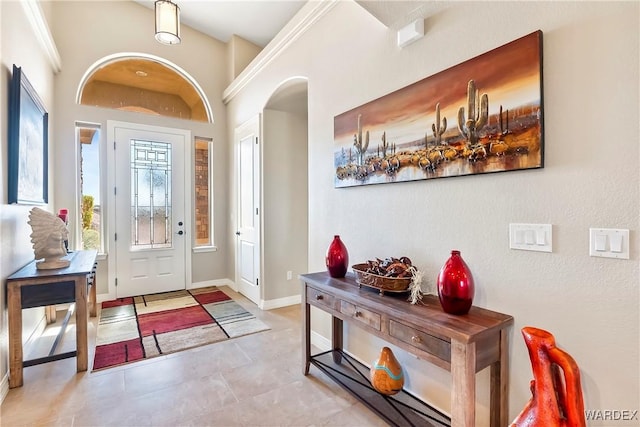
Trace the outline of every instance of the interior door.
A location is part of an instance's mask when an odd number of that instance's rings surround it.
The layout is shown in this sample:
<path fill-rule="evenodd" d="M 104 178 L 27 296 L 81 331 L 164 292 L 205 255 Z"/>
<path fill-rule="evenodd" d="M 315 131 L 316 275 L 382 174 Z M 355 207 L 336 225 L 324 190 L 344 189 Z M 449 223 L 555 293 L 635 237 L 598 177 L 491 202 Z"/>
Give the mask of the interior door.
<path fill-rule="evenodd" d="M 127 125 L 114 126 L 114 181 L 115 233 L 114 238 L 116 261 L 116 297 L 122 297 L 186 289 L 186 255 L 188 235 L 186 204 L 189 194 L 185 163 L 185 155 L 190 137 L 189 131 L 131 124 Z"/>
<path fill-rule="evenodd" d="M 235 134 L 235 142 L 238 159 L 238 175 L 237 226 L 236 234 L 237 238 L 236 276 L 239 292 L 258 305 L 260 305 L 260 261 L 261 257 L 260 250 L 260 192 L 259 121 L 259 115 L 257 117 L 237 128 Z"/>

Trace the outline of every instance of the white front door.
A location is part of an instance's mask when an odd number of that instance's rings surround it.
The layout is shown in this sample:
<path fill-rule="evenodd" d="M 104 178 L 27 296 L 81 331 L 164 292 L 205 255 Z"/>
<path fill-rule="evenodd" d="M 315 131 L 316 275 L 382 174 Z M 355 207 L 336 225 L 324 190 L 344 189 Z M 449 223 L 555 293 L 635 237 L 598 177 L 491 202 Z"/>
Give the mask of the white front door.
<path fill-rule="evenodd" d="M 114 186 L 115 231 L 114 238 L 116 272 L 116 298 L 177 290 L 186 288 L 186 253 L 188 238 L 186 203 L 190 198 L 185 159 L 191 137 L 190 131 L 132 124 L 118 122 L 108 129 L 113 131 L 114 149 Z"/>
<path fill-rule="evenodd" d="M 236 129 L 234 138 L 238 157 L 238 170 L 237 231 L 236 282 L 238 286 L 239 292 L 258 305 L 260 305 L 260 214 L 259 210 L 260 202 L 260 172 L 259 149 L 259 117 L 256 117 Z"/>

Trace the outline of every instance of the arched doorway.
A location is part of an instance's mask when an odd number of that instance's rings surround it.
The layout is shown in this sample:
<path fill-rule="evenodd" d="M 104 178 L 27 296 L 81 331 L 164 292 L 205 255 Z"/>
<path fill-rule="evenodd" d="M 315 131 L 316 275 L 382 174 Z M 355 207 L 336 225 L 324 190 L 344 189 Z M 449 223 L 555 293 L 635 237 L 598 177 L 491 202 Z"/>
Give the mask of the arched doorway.
<path fill-rule="evenodd" d="M 212 109 L 206 95 L 196 80 L 180 67 L 160 57 L 137 52 L 125 52 L 104 57 L 93 63 L 85 72 L 78 84 L 76 102 L 80 104 L 182 119 L 194 122 L 213 123 Z M 118 150 L 105 149 L 101 160 L 107 172 L 102 175 L 100 187 L 110 189 L 118 187 L 117 197 L 131 194 L 132 182 L 115 182 L 119 178 L 132 176 L 132 168 L 142 169 L 120 155 L 121 151 L 131 153 L 126 147 L 138 150 L 142 146 L 132 145 L 132 140 L 153 142 L 152 152 L 158 147 L 167 152 L 172 152 L 171 179 L 167 179 L 163 192 L 172 196 L 184 196 L 184 200 L 169 200 L 168 196 L 162 200 L 167 206 L 184 205 L 185 209 L 180 213 L 171 207 L 171 216 L 167 215 L 162 225 L 168 230 L 165 234 L 184 241 L 184 248 L 173 258 L 180 259 L 180 267 L 174 269 L 175 276 L 182 278 L 171 283 L 180 288 L 191 285 L 192 264 L 191 259 L 191 236 L 196 219 L 192 213 L 191 169 L 192 133 L 187 134 L 178 144 L 168 140 L 172 136 L 193 128 L 189 123 L 174 125 L 169 128 L 156 118 L 132 117 L 124 126 L 109 120 L 113 113 L 96 114 L 105 120 L 96 122 L 103 130 L 106 140 L 115 142 L 119 135 L 115 130 L 129 126 L 142 126 L 146 136 L 137 135 L 135 139 L 125 138 L 117 144 Z M 104 195 L 105 210 L 102 216 L 106 225 L 105 240 L 112 256 L 108 257 L 108 272 L 109 294 L 115 296 L 126 288 L 122 286 L 128 270 L 115 263 L 124 258 L 121 253 L 130 252 L 121 248 L 118 256 L 115 236 L 129 236 L 133 234 L 124 229 L 125 221 L 118 221 L 116 206 L 127 206 L 127 201 L 116 201 L 116 191 L 107 191 Z M 146 227 L 148 217 L 144 211 L 138 218 L 138 222 Z M 134 293 L 150 293 L 158 290 L 135 289 Z M 151 204 L 137 203 L 152 212 Z M 77 194 L 82 195 L 83 191 L 81 186 Z M 78 179 L 82 187 L 82 173 Z M 119 114 L 116 119 L 128 116 Z M 154 185 L 154 194 L 159 194 Z M 154 230 L 157 228 L 154 215 Z"/>
<path fill-rule="evenodd" d="M 284 301 L 299 297 L 299 286 L 297 286 L 297 276 L 308 272 L 308 82 L 306 78 L 296 77 L 283 82 L 273 93 L 264 107 L 262 118 L 262 128 L 263 142 L 262 151 L 263 225 L 263 271 L 265 287 L 262 292 L 265 301 Z"/>

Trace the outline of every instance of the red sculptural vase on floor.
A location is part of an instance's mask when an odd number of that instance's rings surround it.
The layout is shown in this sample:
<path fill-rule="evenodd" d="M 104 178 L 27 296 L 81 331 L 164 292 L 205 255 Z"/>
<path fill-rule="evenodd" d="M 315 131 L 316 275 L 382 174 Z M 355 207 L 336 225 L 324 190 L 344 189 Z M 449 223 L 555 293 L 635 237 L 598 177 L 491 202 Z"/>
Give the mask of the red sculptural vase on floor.
<path fill-rule="evenodd" d="M 473 277 L 470 270 L 460 255 L 459 250 L 452 250 L 450 258 L 446 262 L 441 269 L 437 279 L 437 286 L 439 299 L 443 309 L 446 313 L 460 315 L 465 314 L 470 310 L 473 300 L 475 290 Z"/>
<path fill-rule="evenodd" d="M 335 235 L 333 240 L 328 249 L 326 257 L 326 265 L 331 277 L 338 278 L 345 277 L 348 267 L 349 259 L 348 252 L 339 235 Z"/>
<path fill-rule="evenodd" d="M 573 358 L 567 353 L 556 347 L 554 336 L 549 332 L 531 327 L 524 327 L 522 332 L 530 357 L 534 379 L 531 383 L 532 398 L 510 427 L 586 427 L 579 368 Z"/>

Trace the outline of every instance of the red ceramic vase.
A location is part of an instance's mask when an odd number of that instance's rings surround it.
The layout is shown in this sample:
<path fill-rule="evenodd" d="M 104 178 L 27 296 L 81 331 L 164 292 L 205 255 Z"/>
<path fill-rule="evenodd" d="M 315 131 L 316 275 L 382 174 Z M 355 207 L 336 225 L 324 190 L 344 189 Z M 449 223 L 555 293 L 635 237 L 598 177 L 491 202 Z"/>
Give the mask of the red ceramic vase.
<path fill-rule="evenodd" d="M 586 423 L 583 398 L 580 377 L 580 370 L 574 359 L 567 353 L 556 346 L 555 337 L 547 331 L 532 327 L 524 327 L 522 332 L 530 357 L 534 379 L 531 383 L 531 391 L 533 396 L 522 411 L 509 427 L 519 427 L 554 426 L 561 427 L 585 427 Z"/>
<path fill-rule="evenodd" d="M 471 307 L 474 295 L 474 281 L 470 270 L 460 255 L 459 250 L 452 250 L 450 258 L 446 262 L 440 271 L 437 280 L 437 284 L 439 299 L 443 309 L 446 313 L 459 315 L 467 313 Z"/>
<path fill-rule="evenodd" d="M 335 235 L 333 240 L 328 249 L 326 257 L 326 265 L 331 277 L 338 278 L 345 277 L 348 267 L 349 259 L 348 252 L 339 235 Z"/>

